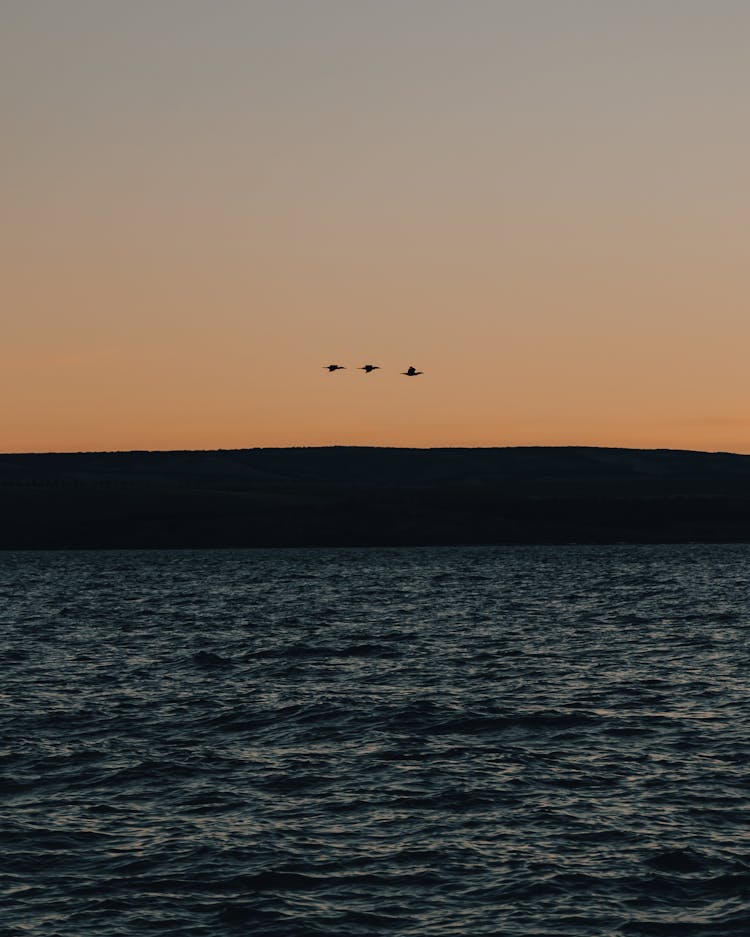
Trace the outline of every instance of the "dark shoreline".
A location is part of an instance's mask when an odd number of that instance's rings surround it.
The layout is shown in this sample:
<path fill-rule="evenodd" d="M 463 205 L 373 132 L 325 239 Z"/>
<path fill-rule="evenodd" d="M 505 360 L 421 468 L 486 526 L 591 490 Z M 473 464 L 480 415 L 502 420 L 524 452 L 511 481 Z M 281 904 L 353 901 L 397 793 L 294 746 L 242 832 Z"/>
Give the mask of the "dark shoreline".
<path fill-rule="evenodd" d="M 332 447 L 281 449 L 0 455 L 0 549 L 113 549 L 418 546 L 463 545 L 661 543 L 750 543 L 750 456 L 689 451 L 545 447 L 490 449 L 398 449 Z"/>

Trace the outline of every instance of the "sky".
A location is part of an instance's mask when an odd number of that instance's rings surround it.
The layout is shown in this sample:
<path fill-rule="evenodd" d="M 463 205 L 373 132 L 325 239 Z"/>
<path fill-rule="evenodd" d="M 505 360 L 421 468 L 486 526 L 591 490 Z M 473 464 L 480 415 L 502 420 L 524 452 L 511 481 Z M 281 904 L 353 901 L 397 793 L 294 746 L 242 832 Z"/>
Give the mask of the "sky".
<path fill-rule="evenodd" d="M 0 248 L 0 452 L 195 449 L 323 445 L 442 446 L 583 445 L 750 451 L 750 105 L 750 5 L 741 0 L 205 0 L 0 0 L 0 163 L 3 167 Z M 399 374 L 411 364 L 426 373 L 412 380 Z M 371 361 L 382 368 L 369 376 L 355 368 Z M 333 375 L 322 369 L 332 361 L 349 367 Z"/>

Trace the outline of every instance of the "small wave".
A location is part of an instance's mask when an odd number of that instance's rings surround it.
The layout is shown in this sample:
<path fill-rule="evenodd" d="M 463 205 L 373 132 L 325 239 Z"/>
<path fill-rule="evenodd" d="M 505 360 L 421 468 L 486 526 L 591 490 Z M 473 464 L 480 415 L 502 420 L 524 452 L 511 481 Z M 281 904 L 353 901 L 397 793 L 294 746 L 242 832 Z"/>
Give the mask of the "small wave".
<path fill-rule="evenodd" d="M 646 864 L 657 871 L 685 873 L 696 873 L 705 871 L 708 866 L 707 860 L 702 856 L 692 850 L 678 849 L 660 851 L 646 859 Z"/>
<path fill-rule="evenodd" d="M 386 644 L 366 643 L 356 643 L 336 646 L 322 645 L 298 644 L 286 647 L 278 647 L 263 649 L 255 652 L 251 657 L 260 658 L 280 659 L 285 661 L 299 659 L 327 659 L 364 658 L 392 658 L 401 656 L 402 651 L 398 648 L 390 647 Z"/>
<path fill-rule="evenodd" d="M 600 726 L 602 722 L 601 718 L 591 714 L 579 712 L 545 711 L 533 713 L 463 713 L 446 716 L 432 704 L 419 703 L 391 715 L 390 723 L 411 731 L 419 731 L 434 735 L 477 735 L 520 730 L 551 730 L 555 731 Z"/>
<path fill-rule="evenodd" d="M 230 903 L 221 907 L 216 916 L 217 923 L 228 925 L 270 925 L 284 922 L 286 915 L 279 912 L 265 910 L 243 903 Z"/>
<path fill-rule="evenodd" d="M 232 660 L 215 653 L 201 650 L 193 656 L 193 662 L 199 667 L 205 669 L 227 669 L 233 666 Z"/>

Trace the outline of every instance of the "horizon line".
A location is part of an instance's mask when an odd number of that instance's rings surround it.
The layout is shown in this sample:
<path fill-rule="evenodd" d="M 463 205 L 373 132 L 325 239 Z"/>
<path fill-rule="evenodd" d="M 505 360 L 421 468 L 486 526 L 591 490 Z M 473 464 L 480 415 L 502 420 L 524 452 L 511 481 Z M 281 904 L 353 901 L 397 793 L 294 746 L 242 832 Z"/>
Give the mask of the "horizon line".
<path fill-rule="evenodd" d="M 530 449 L 545 450 L 564 450 L 577 449 L 620 452 L 658 452 L 691 453 L 709 455 L 728 455 L 742 457 L 750 457 L 750 453 L 745 453 L 726 450 L 710 450 L 666 447 L 602 446 L 575 443 L 560 445 L 537 444 L 531 445 L 423 446 L 398 446 L 342 444 L 337 443 L 324 445 L 254 446 L 204 449 L 197 448 L 137 449 L 106 449 L 11 451 L 0 451 L 0 458 L 11 456 L 78 455 L 118 455 L 141 454 L 192 453 L 215 453 L 325 449 L 370 449 L 388 451 L 437 451 L 526 450 Z"/>

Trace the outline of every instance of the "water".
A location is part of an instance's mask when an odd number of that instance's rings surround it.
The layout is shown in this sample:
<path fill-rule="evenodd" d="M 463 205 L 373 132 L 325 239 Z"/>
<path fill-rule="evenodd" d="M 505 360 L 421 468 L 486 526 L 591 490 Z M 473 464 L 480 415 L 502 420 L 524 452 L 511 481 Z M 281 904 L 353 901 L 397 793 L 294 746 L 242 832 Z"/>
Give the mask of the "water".
<path fill-rule="evenodd" d="M 537 935 L 744 935 L 750 934 L 749 546 L 613 547 L 0 554 L 0 728 L 0 933 L 11 935 L 311 935 Z"/>

